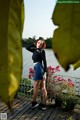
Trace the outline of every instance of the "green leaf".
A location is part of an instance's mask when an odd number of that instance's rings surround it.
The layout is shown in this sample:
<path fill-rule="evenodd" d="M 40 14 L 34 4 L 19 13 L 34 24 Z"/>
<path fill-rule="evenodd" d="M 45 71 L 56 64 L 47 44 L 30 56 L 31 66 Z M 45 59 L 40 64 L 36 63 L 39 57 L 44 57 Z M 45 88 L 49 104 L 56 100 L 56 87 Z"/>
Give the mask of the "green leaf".
<path fill-rule="evenodd" d="M 80 68 L 80 4 L 61 4 L 57 3 L 53 12 L 52 19 L 54 24 L 58 26 L 57 30 L 56 28 L 53 35 L 52 45 L 54 53 L 60 64 L 65 70 L 68 70 L 69 69 L 69 65 L 72 64 L 73 64 L 74 69 L 78 68 L 79 66 Z"/>
<path fill-rule="evenodd" d="M 0 79 L 0 99 L 2 99 L 8 106 L 11 110 L 12 106 L 11 105 L 17 90 L 19 86 L 20 81 L 22 73 L 22 44 L 21 42 L 22 38 L 22 34 L 23 22 L 24 20 L 22 16 L 22 8 L 23 0 L 1 0 L 0 3 L 0 57 Z"/>

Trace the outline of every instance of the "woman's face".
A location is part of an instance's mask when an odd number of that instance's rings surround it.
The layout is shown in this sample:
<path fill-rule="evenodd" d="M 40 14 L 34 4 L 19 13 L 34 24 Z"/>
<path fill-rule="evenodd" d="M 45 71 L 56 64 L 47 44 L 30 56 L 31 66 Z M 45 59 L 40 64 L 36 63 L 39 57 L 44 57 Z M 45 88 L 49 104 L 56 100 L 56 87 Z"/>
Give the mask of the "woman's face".
<path fill-rule="evenodd" d="M 36 45 L 37 48 L 42 48 L 43 45 L 43 41 L 41 40 L 39 40 Z"/>

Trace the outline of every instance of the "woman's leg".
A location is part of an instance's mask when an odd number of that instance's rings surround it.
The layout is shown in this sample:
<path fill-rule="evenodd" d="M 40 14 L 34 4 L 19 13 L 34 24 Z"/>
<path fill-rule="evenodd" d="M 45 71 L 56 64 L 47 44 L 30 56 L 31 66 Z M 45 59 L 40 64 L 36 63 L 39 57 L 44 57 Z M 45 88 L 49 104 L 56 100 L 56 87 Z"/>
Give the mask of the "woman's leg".
<path fill-rule="evenodd" d="M 45 104 L 46 104 L 47 96 L 46 83 L 46 81 L 45 80 L 41 80 L 40 84 L 40 88 L 42 92 L 42 103 Z"/>
<path fill-rule="evenodd" d="M 39 80 L 35 80 L 37 81 L 34 81 L 33 88 L 33 102 L 35 102 L 37 98 L 38 94 L 38 89 L 40 81 Z"/>

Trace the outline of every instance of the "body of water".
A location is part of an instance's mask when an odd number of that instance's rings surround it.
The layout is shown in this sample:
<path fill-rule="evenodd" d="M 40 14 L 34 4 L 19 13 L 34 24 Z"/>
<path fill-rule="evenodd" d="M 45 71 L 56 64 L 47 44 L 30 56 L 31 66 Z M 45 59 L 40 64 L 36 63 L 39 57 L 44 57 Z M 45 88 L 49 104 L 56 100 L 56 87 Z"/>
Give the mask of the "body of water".
<path fill-rule="evenodd" d="M 27 72 L 29 72 L 29 68 L 32 68 L 33 66 L 32 55 L 33 54 L 24 48 L 22 48 L 23 58 L 23 67 L 22 78 L 27 78 L 29 73 Z M 47 66 L 51 66 L 50 65 L 53 67 L 55 67 L 60 64 L 58 62 L 56 59 L 52 50 L 50 49 L 45 49 L 46 52 Z M 74 71 L 72 67 L 71 68 L 68 72 L 65 72 L 63 68 L 61 68 L 61 71 L 57 73 L 58 75 L 67 76 L 80 78 L 80 68 L 78 68 L 78 69 Z"/>

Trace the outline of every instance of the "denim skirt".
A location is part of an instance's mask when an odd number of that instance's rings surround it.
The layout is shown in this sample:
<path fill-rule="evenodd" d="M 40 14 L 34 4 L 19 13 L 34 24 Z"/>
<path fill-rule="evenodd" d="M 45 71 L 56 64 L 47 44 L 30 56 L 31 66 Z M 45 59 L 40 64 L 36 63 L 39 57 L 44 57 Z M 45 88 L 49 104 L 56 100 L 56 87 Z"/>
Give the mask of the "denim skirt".
<path fill-rule="evenodd" d="M 41 64 L 37 62 L 34 66 L 34 76 L 33 80 L 36 80 L 34 81 L 39 80 L 43 80 L 43 69 Z"/>

